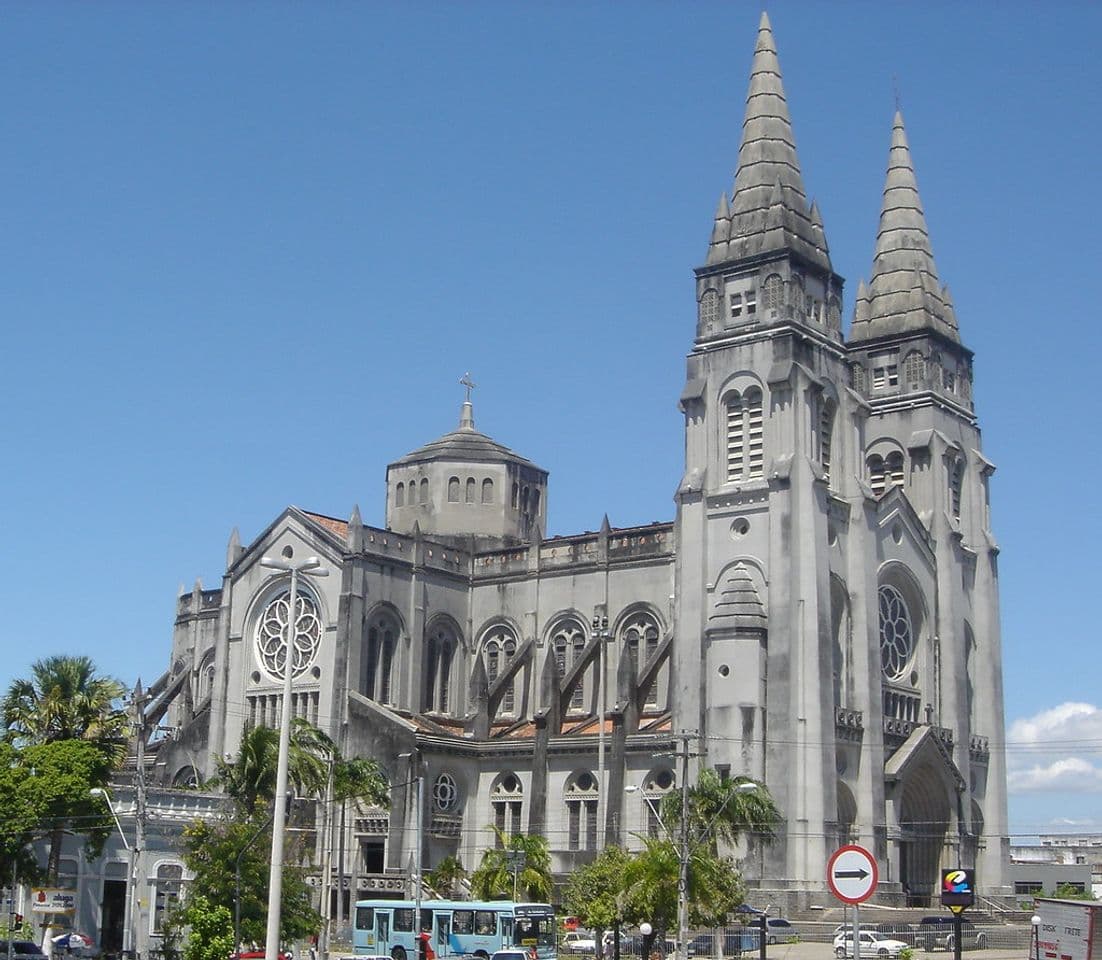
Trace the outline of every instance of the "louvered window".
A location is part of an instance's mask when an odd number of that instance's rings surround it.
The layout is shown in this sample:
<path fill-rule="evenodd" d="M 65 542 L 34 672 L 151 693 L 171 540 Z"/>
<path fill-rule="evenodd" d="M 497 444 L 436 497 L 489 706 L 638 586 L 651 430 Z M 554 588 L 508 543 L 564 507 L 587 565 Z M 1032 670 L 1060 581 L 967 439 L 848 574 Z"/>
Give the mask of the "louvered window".
<path fill-rule="evenodd" d="M 866 392 L 866 372 L 864 367 L 860 364 L 855 363 L 852 367 L 852 380 L 854 389 L 858 392 L 862 394 Z"/>
<path fill-rule="evenodd" d="M 756 388 L 747 391 L 744 396 L 734 393 L 728 395 L 726 402 L 726 430 L 727 482 L 757 478 L 763 476 L 764 458 L 764 433 L 762 392 Z"/>
<path fill-rule="evenodd" d="M 733 395 L 728 398 L 726 405 L 727 419 L 727 481 L 741 480 L 743 473 L 745 433 L 743 420 L 744 416 L 743 405 L 741 399 L 738 395 Z"/>
<path fill-rule="evenodd" d="M 746 398 L 747 416 L 748 450 L 748 468 L 747 475 L 751 478 L 760 478 L 763 474 L 764 456 L 762 395 L 760 391 L 749 391 Z"/>
<path fill-rule="evenodd" d="M 925 358 L 917 351 L 913 351 L 908 354 L 905 362 L 904 369 L 905 380 L 909 388 L 913 389 L 919 387 L 925 379 Z"/>
<path fill-rule="evenodd" d="M 963 459 L 959 458 L 952 464 L 950 475 L 950 497 L 952 514 L 955 519 L 959 520 L 961 515 L 962 488 L 965 464 Z"/>
<path fill-rule="evenodd" d="M 867 473 L 869 484 L 875 496 L 879 496 L 883 494 L 885 487 L 885 464 L 883 458 L 878 455 L 872 455 L 867 460 Z"/>
<path fill-rule="evenodd" d="M 702 295 L 699 305 L 699 321 L 701 333 L 707 333 L 713 328 L 718 319 L 719 309 L 719 293 L 713 289 L 709 289 Z"/>
<path fill-rule="evenodd" d="M 887 479 L 890 485 L 903 486 L 904 480 L 904 460 L 902 452 L 894 451 L 888 455 L 885 460 L 885 464 Z"/>
<path fill-rule="evenodd" d="M 828 483 L 830 479 L 831 469 L 832 437 L 835 415 L 835 408 L 833 402 L 828 399 L 822 402 L 820 413 L 819 433 L 820 455 L 820 462 Z"/>
<path fill-rule="evenodd" d="M 776 274 L 772 274 L 765 280 L 762 291 L 763 295 L 762 300 L 763 309 L 769 312 L 770 317 L 778 315 L 782 308 L 784 284 L 782 278 Z"/>

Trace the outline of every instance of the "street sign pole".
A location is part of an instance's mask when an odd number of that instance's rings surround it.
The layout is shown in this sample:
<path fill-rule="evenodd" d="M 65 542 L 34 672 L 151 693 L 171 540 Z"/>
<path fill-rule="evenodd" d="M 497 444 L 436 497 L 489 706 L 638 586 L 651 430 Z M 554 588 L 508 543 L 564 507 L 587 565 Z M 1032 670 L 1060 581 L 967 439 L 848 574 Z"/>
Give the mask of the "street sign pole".
<path fill-rule="evenodd" d="M 872 896 L 878 886 L 878 869 L 875 857 L 866 849 L 853 843 L 839 848 L 831 857 L 827 866 L 827 883 L 833 894 L 844 903 L 853 906 L 853 924 L 851 934 L 853 945 L 854 960 L 861 960 L 859 905 Z M 846 940 L 843 933 L 843 945 Z"/>

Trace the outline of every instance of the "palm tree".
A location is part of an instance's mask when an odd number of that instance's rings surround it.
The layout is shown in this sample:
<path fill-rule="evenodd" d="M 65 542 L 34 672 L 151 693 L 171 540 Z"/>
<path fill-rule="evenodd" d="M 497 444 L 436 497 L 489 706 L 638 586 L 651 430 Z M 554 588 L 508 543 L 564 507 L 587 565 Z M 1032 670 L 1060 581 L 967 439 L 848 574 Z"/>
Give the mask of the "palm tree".
<path fill-rule="evenodd" d="M 279 731 L 265 726 L 258 726 L 251 729 L 243 736 L 238 753 L 231 761 L 219 760 L 213 783 L 222 786 L 246 813 L 251 813 L 260 802 L 271 802 L 275 795 L 279 747 Z M 299 796 L 318 796 L 324 791 L 328 776 L 328 761 L 335 749 L 331 739 L 316 727 L 300 717 L 292 721 L 288 759 L 288 779 Z"/>
<path fill-rule="evenodd" d="M 88 788 L 106 786 L 109 770 L 119 765 L 125 757 L 128 717 L 116 704 L 126 692 L 124 686 L 113 678 L 98 676 L 94 662 L 89 657 L 56 655 L 32 663 L 31 678 L 13 680 L 0 706 L 5 725 L 4 739 L 18 747 L 38 746 L 66 741 L 84 741 L 92 743 L 102 754 L 105 760 L 103 782 L 89 782 Z M 57 876 L 66 821 L 60 817 L 51 825 L 50 850 L 47 862 L 47 878 L 52 881 Z M 87 797 L 73 798 L 85 804 Z"/>
<path fill-rule="evenodd" d="M 425 877 L 427 883 L 438 896 L 445 899 L 452 898 L 456 893 L 459 886 L 468 876 L 467 872 L 458 859 L 453 856 L 446 856 Z"/>
<path fill-rule="evenodd" d="M 31 666 L 32 678 L 12 681 L 2 703 L 6 739 L 20 745 L 38 744 L 72 739 L 92 741 L 113 757 L 120 760 L 125 749 L 127 714 L 115 704 L 126 693 L 123 685 L 113 678 L 97 676 L 95 664 L 89 657 L 57 655 L 37 661 Z"/>
<path fill-rule="evenodd" d="M 766 844 L 774 839 L 777 826 L 782 822 L 782 816 L 767 789 L 755 781 L 745 778 L 724 778 L 711 768 L 704 768 L 695 784 L 689 788 L 689 836 L 709 843 L 716 850 L 720 841 L 733 848 L 744 834 Z M 664 821 L 671 826 L 676 837 L 681 818 L 681 794 L 674 791 L 663 800 L 662 811 Z"/>
<path fill-rule="evenodd" d="M 496 847 L 484 851 L 480 865 L 470 876 L 472 894 L 477 900 L 512 899 L 514 889 L 531 901 L 541 902 L 550 901 L 552 890 L 551 860 L 547 838 L 538 835 L 516 834 L 509 836 L 495 827 L 499 843 Z M 524 865 L 514 873 L 508 853 L 523 854 Z"/>

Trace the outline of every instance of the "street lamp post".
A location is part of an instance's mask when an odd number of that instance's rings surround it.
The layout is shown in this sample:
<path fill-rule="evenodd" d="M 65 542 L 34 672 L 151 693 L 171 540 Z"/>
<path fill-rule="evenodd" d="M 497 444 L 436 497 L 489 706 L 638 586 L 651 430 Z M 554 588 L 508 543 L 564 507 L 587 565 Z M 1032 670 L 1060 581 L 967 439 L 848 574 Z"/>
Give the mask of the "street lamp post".
<path fill-rule="evenodd" d="M 88 792 L 92 798 L 101 798 L 105 801 L 118 829 L 121 839 L 128 854 L 127 893 L 124 905 L 123 940 L 123 956 L 132 956 L 136 941 L 135 928 L 136 912 L 134 903 L 137 884 L 137 845 L 132 846 L 127 839 L 111 797 L 105 789 L 95 786 Z"/>
<path fill-rule="evenodd" d="M 1035 914 L 1031 917 L 1032 941 L 1032 947 L 1031 952 L 1032 956 L 1032 960 L 1040 960 L 1041 953 L 1040 948 L 1040 933 L 1041 917 Z"/>
<path fill-rule="evenodd" d="M 679 845 L 678 910 L 678 937 L 677 952 L 678 960 L 683 960 L 687 957 L 688 935 L 688 875 L 690 842 L 688 826 L 688 793 L 687 776 L 682 776 L 682 800 Z M 729 802 L 737 794 L 751 793 L 761 786 L 755 781 L 748 780 L 736 784 L 708 824 L 704 825 L 694 841 L 698 843 L 708 836 Z M 669 839 L 673 841 L 673 834 L 661 817 L 658 808 L 650 797 L 637 785 L 629 785 L 624 788 L 626 793 L 640 792 Z"/>
<path fill-rule="evenodd" d="M 265 953 L 265 960 L 277 960 L 280 938 L 283 849 L 286 812 L 290 731 L 292 718 L 292 682 L 297 651 L 298 593 L 298 578 L 299 574 L 317 577 L 328 576 L 328 571 L 314 555 L 297 564 L 292 562 L 293 549 L 287 545 L 282 552 L 283 559 L 278 560 L 265 556 L 260 561 L 261 566 L 290 574 L 287 618 L 283 628 L 283 692 L 275 795 L 274 803 Z"/>

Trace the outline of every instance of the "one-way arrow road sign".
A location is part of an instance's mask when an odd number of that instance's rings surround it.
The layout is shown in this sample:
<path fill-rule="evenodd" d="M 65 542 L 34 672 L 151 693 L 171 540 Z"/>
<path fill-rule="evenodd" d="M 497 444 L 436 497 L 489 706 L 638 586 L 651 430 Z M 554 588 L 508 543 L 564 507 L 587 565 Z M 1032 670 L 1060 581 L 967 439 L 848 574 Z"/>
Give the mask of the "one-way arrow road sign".
<path fill-rule="evenodd" d="M 875 892 L 878 882 L 878 869 L 874 856 L 866 849 L 857 845 L 846 845 L 837 850 L 831 857 L 827 866 L 827 882 L 833 894 L 845 903 L 858 904 L 868 899 Z"/>

